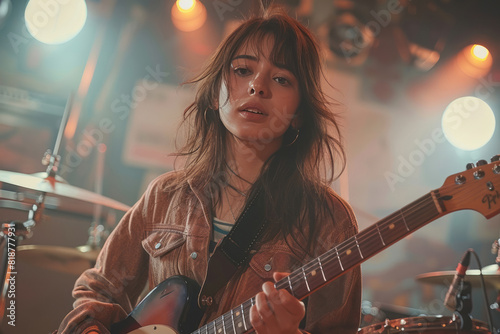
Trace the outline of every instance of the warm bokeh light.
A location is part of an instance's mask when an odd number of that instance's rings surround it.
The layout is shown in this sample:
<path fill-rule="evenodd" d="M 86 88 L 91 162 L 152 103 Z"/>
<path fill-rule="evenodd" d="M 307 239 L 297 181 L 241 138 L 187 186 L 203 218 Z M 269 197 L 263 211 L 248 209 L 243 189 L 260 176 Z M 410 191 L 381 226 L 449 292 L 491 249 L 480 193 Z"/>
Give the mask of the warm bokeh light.
<path fill-rule="evenodd" d="M 205 22 L 207 18 L 207 14 L 205 6 L 201 2 L 197 0 L 178 0 L 172 8 L 171 13 L 172 21 L 175 27 L 179 30 L 187 32 L 193 31 L 199 29 Z"/>
<path fill-rule="evenodd" d="M 492 57 L 488 50 L 483 46 L 475 44 L 465 47 L 459 55 L 458 59 L 458 64 L 460 68 L 463 72 L 469 76 L 474 78 L 478 78 L 482 77 L 488 73 L 492 67 L 493 61 Z"/>
<path fill-rule="evenodd" d="M 192 11 L 196 5 L 197 0 L 177 0 L 176 3 L 176 4 L 178 8 L 181 12 L 185 12 Z"/>
<path fill-rule="evenodd" d="M 487 58 L 489 54 L 489 53 L 488 49 L 481 45 L 476 44 L 471 47 L 471 53 L 473 57 L 480 61 L 485 61 Z"/>
<path fill-rule="evenodd" d="M 58 1 L 49 2 L 42 0 L 30 0 L 26 6 L 25 15 L 25 21 L 27 29 L 34 38 L 46 44 L 59 44 L 67 42 L 76 36 L 82 30 L 87 18 L 87 7 L 84 0 Z"/>
<path fill-rule="evenodd" d="M 442 128 L 446 138 L 451 144 L 460 149 L 469 151 L 478 149 L 487 144 L 492 137 L 495 130 L 495 126 L 496 122 L 494 114 L 492 110 L 487 103 L 480 99 L 472 96 L 457 98 L 449 104 L 443 114 L 442 119 Z"/>

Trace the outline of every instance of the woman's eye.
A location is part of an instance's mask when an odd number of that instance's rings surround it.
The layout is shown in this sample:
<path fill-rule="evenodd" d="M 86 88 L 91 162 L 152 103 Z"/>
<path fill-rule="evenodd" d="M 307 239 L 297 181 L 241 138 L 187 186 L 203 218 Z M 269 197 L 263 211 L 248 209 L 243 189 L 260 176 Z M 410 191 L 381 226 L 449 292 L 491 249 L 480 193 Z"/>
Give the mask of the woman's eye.
<path fill-rule="evenodd" d="M 238 74 L 236 75 L 244 76 L 248 74 L 249 74 L 250 71 L 247 68 L 241 67 L 234 69 L 234 73 Z"/>
<path fill-rule="evenodd" d="M 275 81 L 278 83 L 282 85 L 285 85 L 290 83 L 289 80 L 283 77 L 277 77 L 276 76 Z"/>

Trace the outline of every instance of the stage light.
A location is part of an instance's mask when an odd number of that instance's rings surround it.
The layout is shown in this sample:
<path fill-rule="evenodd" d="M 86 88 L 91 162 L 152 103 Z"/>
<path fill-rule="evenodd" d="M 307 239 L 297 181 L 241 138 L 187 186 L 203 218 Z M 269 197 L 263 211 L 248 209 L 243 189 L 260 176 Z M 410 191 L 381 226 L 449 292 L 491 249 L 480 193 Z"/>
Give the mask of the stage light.
<path fill-rule="evenodd" d="M 38 0 L 30 0 L 25 9 L 25 20 L 26 26 L 30 34 L 36 39 L 46 44 L 59 44 L 67 42 L 76 36 L 81 30 L 86 22 L 87 14 L 87 7 L 84 0 L 56 0 L 50 1 Z"/>
<path fill-rule="evenodd" d="M 478 78 L 482 77 L 488 73 L 492 67 L 493 61 L 492 57 L 488 49 L 483 46 L 476 44 L 465 47 L 459 55 L 458 60 L 458 64 L 460 68 L 463 72 L 469 76 L 474 78 Z"/>
<path fill-rule="evenodd" d="M 456 147 L 463 150 L 469 151 L 478 149 L 487 144 L 492 137 L 495 130 L 496 121 L 494 113 L 487 103 L 478 98 L 470 96 L 465 96 L 457 99 L 451 102 L 447 107 L 442 116 L 442 128 L 445 136 L 450 143 Z"/>
<path fill-rule="evenodd" d="M 176 28 L 182 31 L 188 32 L 196 30 L 200 28 L 205 22 L 207 18 L 207 14 L 205 6 L 198 0 L 177 0 L 172 8 L 171 12 L 172 22 Z"/>
<path fill-rule="evenodd" d="M 486 61 L 487 57 L 488 57 L 489 53 L 488 49 L 481 45 L 475 44 L 471 47 L 471 53 L 474 58 L 480 61 Z"/>
<path fill-rule="evenodd" d="M 176 3 L 177 6 L 180 11 L 184 12 L 188 12 L 193 10 L 196 4 L 196 1 L 194 0 L 177 0 Z"/>
<path fill-rule="evenodd" d="M 367 58 L 375 39 L 375 36 L 371 29 L 360 21 L 352 12 L 347 11 L 338 15 L 332 20 L 328 35 L 328 39 L 329 49 L 340 59 L 353 66 L 358 66 L 363 64 Z"/>

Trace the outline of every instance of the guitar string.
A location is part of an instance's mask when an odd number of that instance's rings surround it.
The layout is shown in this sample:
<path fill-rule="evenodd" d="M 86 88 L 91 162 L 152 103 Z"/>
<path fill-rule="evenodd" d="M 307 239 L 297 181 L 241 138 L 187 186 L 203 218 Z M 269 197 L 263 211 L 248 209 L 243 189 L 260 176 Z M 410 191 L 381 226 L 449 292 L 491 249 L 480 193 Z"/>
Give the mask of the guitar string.
<path fill-rule="evenodd" d="M 422 204 L 434 204 L 431 192 L 418 199 L 408 207 L 395 212 L 378 222 L 359 232 L 356 236 L 360 235 L 360 237 L 351 237 L 337 247 L 335 247 L 309 262 L 304 266 L 314 267 L 321 270 L 316 262 L 319 257 L 323 267 L 327 266 L 333 262 L 338 262 L 338 260 L 336 252 L 341 253 L 349 249 L 352 249 L 357 246 L 356 241 L 363 243 L 369 237 L 374 242 L 379 242 L 380 238 L 373 238 L 373 235 L 378 235 L 378 229 L 374 229 L 377 224 L 380 229 L 388 226 L 401 219 L 398 213 L 404 211 L 407 216 L 419 211 L 421 211 Z M 295 276 L 293 279 L 291 277 L 292 284 L 304 280 L 301 269 L 299 269 L 289 274 Z M 461 201 L 460 199 L 455 203 L 462 204 L 475 197 L 474 195 L 471 196 L 469 191 Z M 413 220 L 420 221 L 422 216 L 427 216 L 431 211 L 425 209 L 422 213 L 414 217 Z M 443 191 L 455 186 L 441 187 L 439 190 Z M 478 184 L 477 187 L 484 187 L 484 184 Z M 461 188 L 456 192 L 459 193 L 465 189 Z M 412 233 L 414 229 L 406 232 Z M 439 212 L 437 216 L 430 218 L 438 218 Z M 286 280 L 284 286 L 288 285 Z M 425 226 L 424 225 L 417 227 L 419 228 Z M 451 194 L 456 195 L 453 191 Z M 332 253 L 336 250 L 335 254 Z M 435 205 L 432 208 L 435 209 Z"/>
<path fill-rule="evenodd" d="M 416 201 L 414 205 L 408 207 L 408 208 L 397 211 L 382 220 L 388 220 L 378 224 L 378 223 L 371 226 L 371 230 L 365 229 L 359 233 L 365 232 L 365 234 L 361 234 L 361 237 L 353 238 L 354 242 L 357 238 L 358 241 L 362 240 L 364 235 L 364 239 L 369 238 L 373 239 L 373 234 L 379 234 L 379 229 L 375 230 L 375 226 L 379 224 L 379 228 L 392 223 L 396 220 L 401 221 L 400 214 L 404 214 L 408 215 L 414 213 L 421 206 L 425 204 L 435 204 L 431 194 L 432 192 L 425 195 Z M 331 254 L 331 250 L 325 253 L 329 255 L 322 260 L 322 267 L 327 267 L 332 261 L 331 257 L 335 257 L 335 263 L 337 260 L 336 255 Z M 318 263 L 315 261 L 319 258 L 321 262 L 321 256 L 312 261 L 311 261 L 301 268 L 312 267 L 321 270 Z M 470 198 L 464 198 L 463 200 L 459 200 L 458 203 L 467 201 L 474 196 L 470 196 Z M 433 212 L 431 210 L 427 210 L 423 213 L 418 216 L 426 215 L 427 216 L 429 212 Z M 348 242 L 349 248 L 353 248 L 354 244 L 353 242 Z M 298 276 L 297 272 L 289 274 L 291 276 Z M 408 225 L 409 233 L 414 232 Z M 420 217 L 412 217 L 413 219 L 418 221 Z M 337 252 L 343 247 L 335 247 Z M 304 277 L 300 277 L 300 281 L 304 281 Z M 374 240 L 379 244 L 378 237 Z M 437 217 L 434 214 L 431 218 Z M 462 192 L 460 188 L 458 192 Z M 439 216 L 439 212 L 437 212 L 437 216 Z M 391 216 L 394 216 L 388 219 L 386 219 Z M 423 225 L 418 227 L 419 228 L 425 225 Z M 383 241 L 383 238 L 379 239 Z M 435 209 L 435 206 L 432 207 Z M 296 282 L 295 277 L 294 280 Z"/>
<path fill-rule="evenodd" d="M 304 266 L 289 275 L 291 283 L 303 282 L 304 278 L 301 269 L 304 268 L 315 268 L 315 270 L 321 270 L 317 261 L 318 257 L 322 263 L 323 271 L 329 267 L 333 263 L 338 264 L 337 252 L 340 254 L 347 250 L 357 246 L 356 240 L 362 243 L 369 237 L 372 241 L 371 245 L 372 247 L 374 242 L 379 243 L 380 237 L 378 231 L 401 219 L 399 215 L 400 211 L 410 215 L 416 211 L 420 211 L 423 204 L 429 205 L 435 203 L 430 192 L 423 196 L 405 209 L 404 208 L 390 215 L 382 220 L 382 222 L 377 223 L 357 234 L 355 239 L 354 236 L 342 243 L 337 247 L 335 247 L 309 262 Z M 426 210 L 421 214 L 413 217 L 413 220 L 420 220 L 423 215 L 427 216 L 430 211 Z M 287 281 L 283 280 L 275 284 L 279 289 L 280 287 L 279 283 L 284 287 L 289 285 Z M 439 189 L 442 190 L 446 190 L 447 186 Z M 468 201 L 467 197 L 462 201 Z M 398 241 L 399 239 L 390 243 L 391 244 Z M 377 238 L 373 238 L 374 235 L 378 236 Z M 378 225 L 378 230 L 374 227 Z M 435 210 L 435 205 L 433 207 Z M 412 230 L 407 232 L 412 232 Z"/>
<path fill-rule="evenodd" d="M 387 217 L 381 220 L 387 220 L 387 222 L 382 222 L 378 227 L 392 223 L 395 219 L 399 221 L 402 219 L 398 217 L 398 213 L 403 211 L 404 210 L 408 215 L 408 213 L 415 212 L 416 207 L 417 208 L 424 203 L 427 202 L 434 204 L 434 201 L 431 195 L 431 193 L 428 193 L 416 201 L 415 205 L 409 207 L 410 210 L 407 210 L 402 209 L 393 213 Z M 336 255 L 331 255 L 333 256 L 327 256 L 327 258 L 323 259 L 322 262 L 323 267 L 327 266 L 333 261 L 337 262 L 336 261 L 338 260 Z M 241 305 L 243 306 L 243 311 L 241 312 L 247 312 L 250 308 L 251 306 L 251 301 L 249 300 L 240 305 L 240 306 L 233 310 L 238 312 L 237 308 L 238 309 L 239 309 Z M 317 258 L 312 261 L 311 261 L 304 266 L 303 267 L 310 265 L 310 267 L 314 267 L 315 263 L 318 258 Z M 354 247 L 355 242 L 348 242 L 349 243 L 346 243 L 352 245 L 347 248 L 352 248 L 353 245 Z M 298 281 L 294 279 L 295 282 L 299 281 L 303 281 L 304 277 L 300 277 Z M 359 233 L 366 232 L 371 232 L 366 229 L 362 231 Z M 225 314 L 229 317 L 230 316 L 231 316 L 230 312 Z M 338 252 L 339 247 L 334 247 L 334 248 Z M 328 257 L 335 257 L 335 259 L 328 259 Z M 371 234 L 367 233 L 365 239 Z M 388 219 L 386 219 L 391 216 L 393 215 L 395 216 L 389 219 Z M 333 249 L 325 253 L 326 254 L 330 253 Z M 373 225 L 372 226 L 372 230 L 377 223 Z M 294 273 L 291 273 L 290 276 L 294 276 Z M 319 265 L 316 265 L 320 271 Z M 378 229 L 377 229 L 376 233 L 377 235 L 378 233 Z M 355 240 L 352 236 L 351 238 L 355 241 Z M 358 241 L 362 239 L 358 238 Z M 241 316 L 245 316 L 242 313 Z M 213 325 L 216 325 L 215 321 Z M 250 305 L 247 306 L 246 304 L 250 304 Z M 229 328 L 231 328 L 231 323 L 230 326 Z M 296 277 L 297 273 L 295 273 Z M 292 285 L 293 287 L 293 283 L 292 281 Z M 464 201 L 467 200 L 466 198 Z M 412 231 L 407 231 L 410 232 Z M 279 283 L 278 281 L 277 284 Z"/>
<path fill-rule="evenodd" d="M 389 226 L 397 221 L 401 221 L 401 219 L 397 213 L 393 213 L 375 224 L 361 231 L 356 235 L 351 237 L 336 247 L 333 248 L 308 263 L 308 264 L 318 262 L 316 261 L 319 257 L 322 264 L 327 264 L 333 257 L 335 262 L 338 262 L 337 251 L 339 255 L 350 249 L 351 250 L 359 244 L 366 246 L 365 241 L 367 239 L 373 240 L 378 243 L 384 239 L 380 239 L 379 230 L 384 233 L 384 228 Z M 426 195 L 416 201 L 419 202 L 412 208 L 423 207 L 433 203 L 432 198 Z M 410 215 L 417 210 L 405 210 L 406 214 Z M 386 234 L 386 239 L 391 236 L 391 231 L 389 230 L 389 235 Z M 372 237 L 376 236 L 375 239 Z M 318 264 L 314 267 L 319 266 Z"/>
<path fill-rule="evenodd" d="M 420 207 L 424 204 L 435 204 L 432 195 L 433 190 L 411 204 L 406 210 L 403 208 L 391 214 L 381 220 L 387 220 L 380 223 L 376 223 L 358 233 L 362 235 L 358 238 L 351 237 L 347 240 L 353 239 L 355 242 L 347 242 L 343 248 L 335 247 L 328 251 L 301 267 L 305 269 L 306 266 L 316 268 L 320 270 L 319 264 L 316 264 L 318 257 L 322 263 L 322 267 L 325 267 L 331 264 L 338 261 L 336 254 L 330 254 L 335 248 L 337 253 L 341 253 L 346 249 L 352 249 L 356 244 L 356 239 L 359 242 L 368 238 L 373 240 L 373 235 L 377 235 L 380 228 L 389 226 L 390 224 L 401 220 L 398 213 L 404 213 L 408 215 L 420 210 L 421 211 Z M 239 313 L 244 316 L 242 313 L 248 311 L 251 307 L 251 302 L 252 298 L 246 301 L 232 311 L 239 312 L 239 308 L 243 305 L 243 311 Z M 288 276 L 302 276 L 297 278 L 291 279 L 291 284 L 304 280 L 302 274 L 302 269 L 293 272 Z M 473 192 L 466 193 L 466 198 L 457 201 L 458 205 L 464 203 L 475 196 L 469 194 Z M 456 185 L 452 185 L 448 186 L 443 186 L 437 190 L 444 191 L 448 188 L 456 187 Z M 423 213 L 418 216 L 426 215 L 430 212 L 430 210 L 427 210 Z M 277 282 L 276 285 L 281 282 L 288 283 L 284 279 Z M 464 188 L 460 188 L 457 192 L 458 193 L 462 192 Z M 484 183 L 480 185 L 476 183 L 478 187 L 484 187 Z M 328 255 L 323 259 L 320 257 L 326 254 Z M 418 221 L 419 216 L 412 218 Z M 372 235 L 370 230 L 370 228 L 374 230 Z M 216 325 L 217 319 L 212 322 Z M 405 231 L 411 233 L 414 231 L 410 229 L 410 231 Z M 226 313 L 229 318 L 231 313 Z M 339 245 L 339 246 L 343 246 L 344 242 Z M 375 230 L 377 224 L 379 228 Z M 434 205 L 432 209 L 436 209 Z M 417 227 L 419 228 L 424 226 L 424 225 Z M 285 284 L 283 285 L 287 286 L 290 284 Z M 394 217 L 390 218 L 389 217 L 394 215 Z M 439 217 L 439 211 L 437 215 Z M 361 233 L 365 232 L 365 234 L 361 234 Z"/>
<path fill-rule="evenodd" d="M 420 203 L 413 206 L 415 208 L 422 204 L 426 202 L 431 203 L 433 202 L 432 197 L 429 194 L 425 195 L 416 202 L 420 202 Z M 334 260 L 327 257 L 322 261 L 323 266 L 327 267 L 333 261 L 337 262 L 337 258 L 336 255 L 331 255 L 333 256 L 329 256 L 330 257 L 334 256 L 335 258 Z M 248 311 L 251 307 L 251 301 L 249 300 L 240 305 L 243 305 L 243 310 L 240 314 L 243 316 L 245 315 L 241 313 L 249 312 Z M 298 281 L 302 281 L 305 279 L 302 277 L 298 278 L 300 279 L 293 278 L 292 285 Z M 309 265 L 314 267 L 317 257 L 316 259 L 306 264 L 306 266 Z M 399 222 L 400 218 L 399 217 L 395 217 L 393 218 L 388 220 L 387 224 L 396 218 Z M 218 318 L 212 322 L 214 326 L 219 327 L 217 323 Z M 233 309 L 233 313 L 239 311 L 238 309 L 242 306 L 238 306 L 237 308 Z M 232 317 L 231 313 L 229 312 L 225 314 L 223 316 Z M 292 276 L 297 276 L 297 272 L 293 272 L 289 275 Z M 205 326 L 200 329 L 207 329 L 211 323 L 210 323 Z M 231 329 L 233 323 L 229 323 L 229 329 Z M 353 245 L 356 243 L 350 242 L 347 243 Z M 324 254 L 327 254 L 333 250 L 333 249 L 328 252 Z M 226 324 L 222 324 L 227 328 Z M 383 223 L 379 225 L 383 225 L 385 223 Z M 219 322 L 223 322 L 220 319 Z M 280 281 L 276 283 L 278 284 Z M 353 247 L 348 247 L 351 248 Z M 319 265 L 318 268 L 319 270 Z M 245 304 L 250 304 L 248 305 Z"/>

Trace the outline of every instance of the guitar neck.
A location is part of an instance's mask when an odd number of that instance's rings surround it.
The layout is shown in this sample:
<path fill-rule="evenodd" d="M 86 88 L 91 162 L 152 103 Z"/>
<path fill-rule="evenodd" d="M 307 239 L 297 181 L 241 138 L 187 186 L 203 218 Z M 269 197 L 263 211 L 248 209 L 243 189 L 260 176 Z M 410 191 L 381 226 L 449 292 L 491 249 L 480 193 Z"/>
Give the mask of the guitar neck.
<path fill-rule="evenodd" d="M 302 300 L 312 293 L 401 239 L 427 224 L 445 214 L 445 207 L 442 202 L 450 199 L 449 196 L 440 196 L 439 191 L 435 190 L 425 195 L 367 228 L 294 271 L 288 276 L 274 284 L 279 289 L 285 289 L 298 299 Z M 251 306 L 255 303 L 255 299 L 251 298 L 213 321 L 200 328 L 191 334 L 240 334 L 246 332 L 252 328 L 249 315 Z"/>

